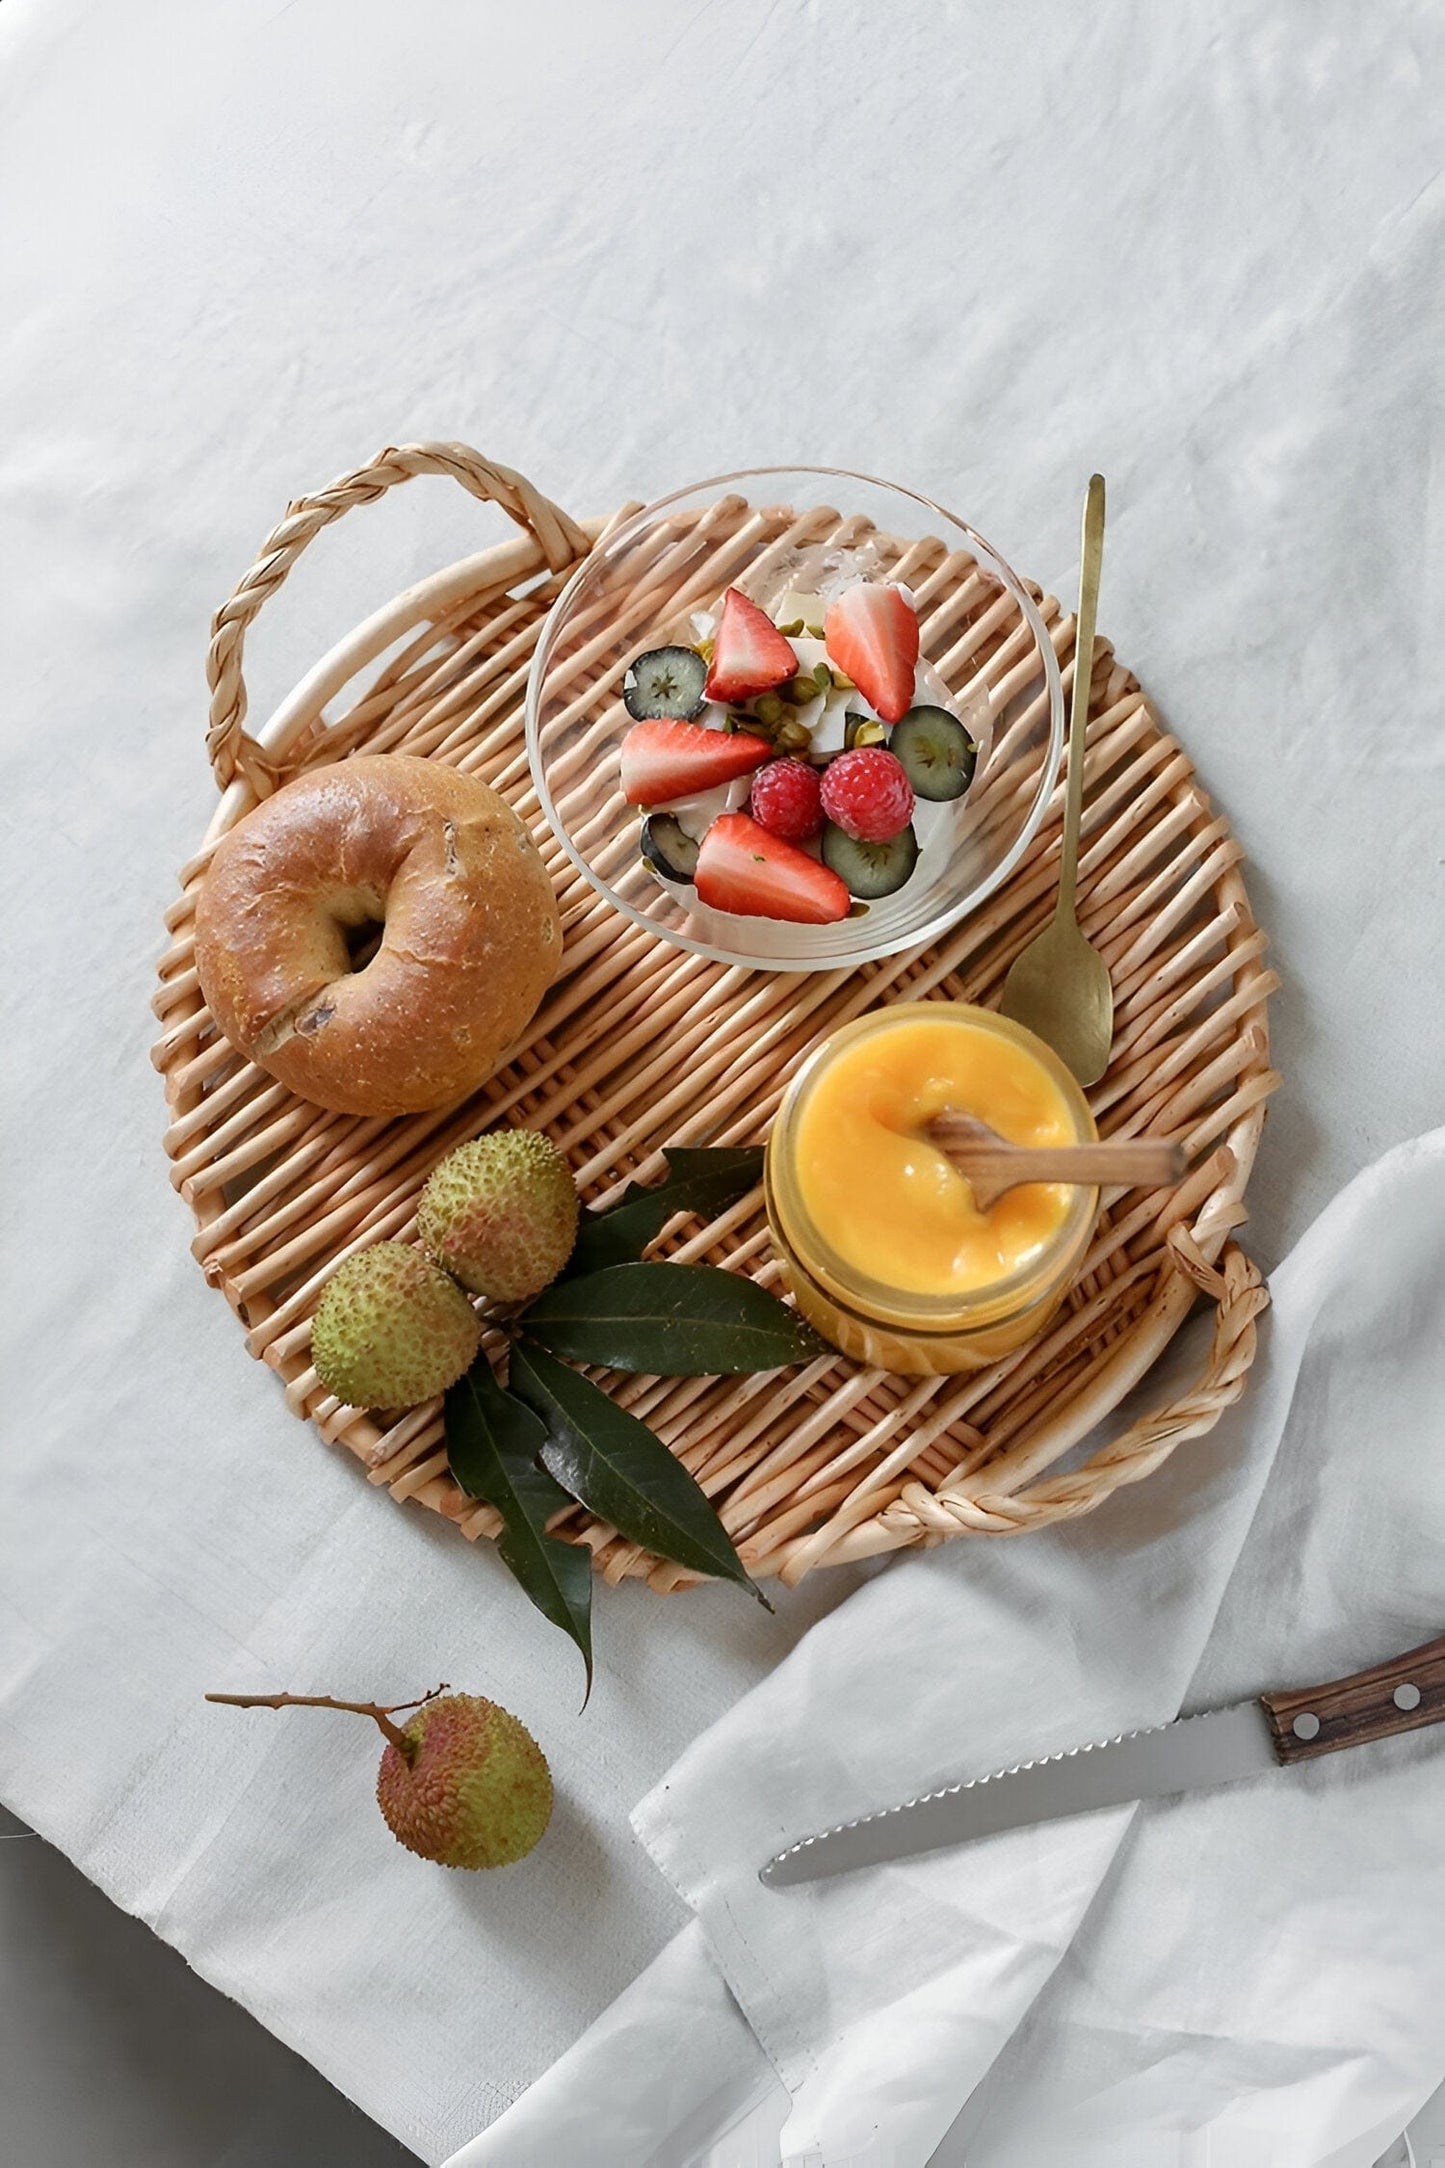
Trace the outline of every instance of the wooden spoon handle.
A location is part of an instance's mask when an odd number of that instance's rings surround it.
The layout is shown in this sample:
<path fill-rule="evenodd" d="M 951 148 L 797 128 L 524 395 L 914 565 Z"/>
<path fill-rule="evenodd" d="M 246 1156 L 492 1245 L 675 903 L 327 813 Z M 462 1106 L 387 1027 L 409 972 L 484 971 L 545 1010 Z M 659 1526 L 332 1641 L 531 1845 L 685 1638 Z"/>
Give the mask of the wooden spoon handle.
<path fill-rule="evenodd" d="M 956 1133 L 946 1112 L 927 1125 L 930 1137 L 970 1182 L 979 1208 L 984 1210 L 1008 1189 L 1029 1182 L 1066 1182 L 1092 1186 L 1162 1187 L 1181 1180 L 1187 1160 L 1181 1145 L 1173 1139 L 1147 1138 L 1058 1147 L 1033 1147 L 985 1144 Z"/>

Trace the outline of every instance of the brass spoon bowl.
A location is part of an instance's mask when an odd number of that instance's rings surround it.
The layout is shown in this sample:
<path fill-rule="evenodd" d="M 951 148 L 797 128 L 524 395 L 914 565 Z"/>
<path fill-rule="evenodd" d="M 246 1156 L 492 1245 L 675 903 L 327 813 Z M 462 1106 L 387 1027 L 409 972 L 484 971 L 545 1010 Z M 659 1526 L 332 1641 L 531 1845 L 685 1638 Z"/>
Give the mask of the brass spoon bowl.
<path fill-rule="evenodd" d="M 1005 978 L 1000 1005 L 1003 1014 L 1028 1028 L 1050 1045 L 1084 1087 L 1097 1082 L 1107 1068 L 1112 1043 L 1113 999 L 1109 970 L 1078 925 L 1075 896 L 1089 695 L 1104 528 L 1105 490 L 1103 478 L 1096 473 L 1089 482 L 1083 521 L 1082 558 L 1070 719 L 1059 894 L 1052 922 L 1020 953 Z"/>

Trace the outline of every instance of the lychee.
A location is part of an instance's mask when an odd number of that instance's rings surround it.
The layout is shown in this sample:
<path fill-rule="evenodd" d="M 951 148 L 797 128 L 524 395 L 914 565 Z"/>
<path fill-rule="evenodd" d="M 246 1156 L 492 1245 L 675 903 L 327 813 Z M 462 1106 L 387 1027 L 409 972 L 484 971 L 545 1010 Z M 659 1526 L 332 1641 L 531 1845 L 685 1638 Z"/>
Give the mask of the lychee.
<path fill-rule="evenodd" d="M 245 1708 L 307 1706 L 371 1716 L 387 1738 L 375 1790 L 381 1812 L 393 1834 L 408 1850 L 439 1864 L 468 1870 L 511 1865 L 535 1848 L 548 1825 L 554 1800 L 548 1761 L 521 1720 L 483 1696 L 450 1693 L 443 1685 L 418 1704 L 382 1705 L 287 1693 L 266 1695 L 208 1694 L 206 1700 Z M 404 1708 L 415 1711 L 403 1727 L 392 1720 Z"/>
<path fill-rule="evenodd" d="M 553 1789 L 547 1761 L 530 1733 L 517 1718 L 487 1698 L 458 1694 L 425 1703 L 406 1726 L 401 1745 L 389 1744 L 383 1753 L 376 1790 L 381 1812 L 400 1843 L 421 1856 L 450 1867 L 477 1869 L 508 1865 L 532 1850 L 546 1829 L 552 1811 Z"/>
<path fill-rule="evenodd" d="M 577 1192 L 565 1159 L 545 1135 L 519 1128 L 496 1131 L 461 1145 L 437 1165 L 424 1188 L 417 1212 L 422 1241 L 434 1262 L 472 1292 L 505 1301 L 523 1301 L 539 1293 L 563 1270 L 575 1242 L 579 1215 Z"/>
<path fill-rule="evenodd" d="M 343 1402 L 360 1407 L 390 1409 L 409 1407 L 445 1391 L 470 1365 L 480 1345 L 481 1322 L 455 1282 L 409 1245 L 388 1240 L 345 1260 L 324 1288 L 312 1326 L 312 1356 L 320 1382 Z"/>

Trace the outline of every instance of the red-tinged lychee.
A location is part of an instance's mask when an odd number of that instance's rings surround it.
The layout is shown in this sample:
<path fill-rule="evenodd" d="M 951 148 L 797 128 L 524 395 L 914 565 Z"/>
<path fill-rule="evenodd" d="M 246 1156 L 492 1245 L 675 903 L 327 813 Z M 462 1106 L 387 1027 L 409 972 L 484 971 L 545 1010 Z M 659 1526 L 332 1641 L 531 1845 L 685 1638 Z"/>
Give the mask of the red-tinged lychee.
<path fill-rule="evenodd" d="M 398 1840 L 411 1851 L 445 1866 L 470 1869 L 491 1868 L 518 1861 L 535 1847 L 547 1827 L 554 1799 L 548 1764 L 534 1739 L 518 1719 L 489 1699 L 467 1695 L 450 1695 L 424 1704 L 407 1724 L 400 1745 L 388 1744 L 381 1761 L 376 1794 L 383 1815 Z"/>
<path fill-rule="evenodd" d="M 242 1707 L 316 1707 L 370 1716 L 386 1737 L 375 1793 L 384 1819 L 399 1842 L 420 1857 L 448 1867 L 473 1870 L 508 1865 L 525 1857 L 539 1842 L 552 1815 L 553 1789 L 548 1763 L 533 1736 L 517 1718 L 486 1697 L 451 1693 L 443 1686 L 418 1704 L 384 1705 L 337 1700 L 329 1696 L 208 1694 L 206 1700 Z M 405 1709 L 414 1711 L 402 1726 L 392 1720 Z"/>

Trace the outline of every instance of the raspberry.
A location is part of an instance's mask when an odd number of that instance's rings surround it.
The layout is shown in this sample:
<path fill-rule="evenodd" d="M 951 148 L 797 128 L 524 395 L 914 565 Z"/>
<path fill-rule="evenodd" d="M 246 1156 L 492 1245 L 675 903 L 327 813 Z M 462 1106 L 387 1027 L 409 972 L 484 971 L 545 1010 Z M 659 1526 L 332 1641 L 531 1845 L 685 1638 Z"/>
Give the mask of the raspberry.
<path fill-rule="evenodd" d="M 769 762 L 754 775 L 751 794 L 751 815 L 764 830 L 782 839 L 799 843 L 816 838 L 823 826 L 820 779 L 816 771 L 802 759 L 784 758 Z"/>
<path fill-rule="evenodd" d="M 821 787 L 822 808 L 828 819 L 856 840 L 873 843 L 887 842 L 908 827 L 915 807 L 914 791 L 900 762 L 889 750 L 874 746 L 847 751 L 829 763 Z"/>

